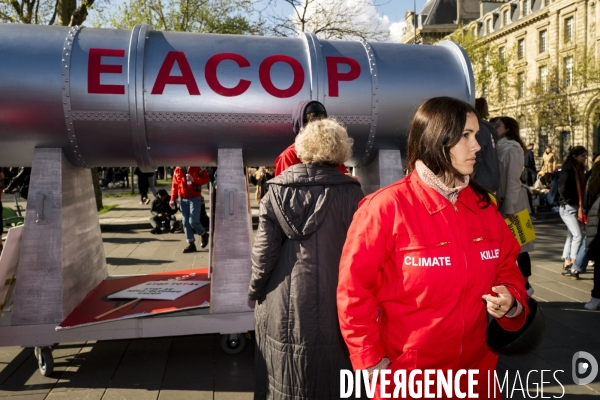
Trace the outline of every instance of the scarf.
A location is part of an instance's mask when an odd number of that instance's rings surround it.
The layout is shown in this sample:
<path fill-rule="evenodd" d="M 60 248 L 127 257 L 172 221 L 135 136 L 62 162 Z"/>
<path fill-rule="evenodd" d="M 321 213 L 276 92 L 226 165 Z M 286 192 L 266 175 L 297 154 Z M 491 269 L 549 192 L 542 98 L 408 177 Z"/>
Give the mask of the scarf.
<path fill-rule="evenodd" d="M 448 200 L 454 205 L 456 202 L 460 191 L 468 186 L 469 182 L 469 176 L 463 176 L 463 179 L 456 177 L 454 183 L 454 187 L 450 187 L 445 184 L 440 177 L 436 176 L 421 160 L 417 160 L 415 164 L 415 170 L 422 181 Z"/>
<path fill-rule="evenodd" d="M 575 173 L 576 182 L 577 190 L 578 194 L 579 208 L 583 208 L 584 197 L 586 182 L 585 178 L 585 174 L 582 166 L 573 164 L 573 166 Z"/>

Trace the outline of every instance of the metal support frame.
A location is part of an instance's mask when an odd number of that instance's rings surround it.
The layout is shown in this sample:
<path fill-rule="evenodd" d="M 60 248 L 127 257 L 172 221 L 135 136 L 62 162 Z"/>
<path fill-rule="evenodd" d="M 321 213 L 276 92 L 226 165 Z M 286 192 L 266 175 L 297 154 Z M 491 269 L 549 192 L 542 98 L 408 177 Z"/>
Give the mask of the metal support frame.
<path fill-rule="evenodd" d="M 18 265 L 18 276 L 15 289 L 11 325 L 58 324 L 78 305 L 89 292 L 107 276 L 106 263 L 90 170 L 74 167 L 68 162 L 61 149 L 36 149 L 34 153 L 24 229 Z"/>
<path fill-rule="evenodd" d="M 404 177 L 403 167 L 400 150 L 379 150 L 375 160 L 367 166 L 355 167 L 355 175 L 359 178 L 363 192 L 367 195 L 393 183 Z"/>
<path fill-rule="evenodd" d="M 219 149 L 217 162 L 218 168 L 218 181 L 215 205 L 214 224 L 214 250 L 213 255 L 211 291 L 211 314 L 220 313 L 233 313 L 249 311 L 247 292 L 251 276 L 251 254 L 252 230 L 251 211 L 243 158 L 242 149 Z"/>

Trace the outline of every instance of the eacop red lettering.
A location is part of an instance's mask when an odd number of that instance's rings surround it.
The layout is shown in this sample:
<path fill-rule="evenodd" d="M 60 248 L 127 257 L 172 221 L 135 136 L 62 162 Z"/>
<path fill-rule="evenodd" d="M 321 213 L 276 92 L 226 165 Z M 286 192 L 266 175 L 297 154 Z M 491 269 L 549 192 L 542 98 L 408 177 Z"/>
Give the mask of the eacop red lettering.
<path fill-rule="evenodd" d="M 279 98 L 290 98 L 299 93 L 303 88 L 306 74 L 302 65 L 297 59 L 286 55 L 271 55 L 263 60 L 259 67 L 258 81 L 262 87 L 269 95 Z M 151 95 L 162 95 L 168 85 L 185 85 L 190 95 L 197 96 L 201 95 L 196 79 L 184 52 L 178 51 L 171 51 L 165 56 L 151 90 Z M 100 84 L 101 74 L 123 74 L 122 64 L 112 64 L 108 61 L 103 61 L 102 57 L 117 57 L 121 58 L 125 56 L 125 50 L 119 49 L 109 49 L 91 48 L 88 57 L 88 94 L 125 94 L 125 85 Z M 244 56 L 234 53 L 219 53 L 210 57 L 205 66 L 205 79 L 209 88 L 217 94 L 226 97 L 240 96 L 248 90 L 254 81 L 240 78 L 237 84 L 232 87 L 223 86 L 217 76 L 217 69 L 222 61 L 228 60 L 235 62 L 240 69 L 250 67 L 250 62 Z M 329 97 L 339 97 L 341 82 L 350 82 L 358 79 L 361 73 L 360 64 L 354 59 L 347 57 L 325 57 L 328 72 L 327 77 L 329 93 Z M 271 78 L 271 69 L 277 63 L 287 64 L 292 70 L 293 78 L 289 87 L 281 88 L 274 85 Z M 350 71 L 343 73 L 339 72 L 338 67 L 341 63 L 350 67 Z M 176 63 L 179 68 L 181 75 L 171 74 Z"/>

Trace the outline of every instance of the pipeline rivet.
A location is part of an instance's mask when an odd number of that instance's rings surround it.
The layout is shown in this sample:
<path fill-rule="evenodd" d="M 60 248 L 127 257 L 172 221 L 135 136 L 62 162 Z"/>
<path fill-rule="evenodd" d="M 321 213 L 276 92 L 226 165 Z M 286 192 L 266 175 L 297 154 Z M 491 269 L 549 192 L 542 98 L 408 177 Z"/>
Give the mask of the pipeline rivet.
<path fill-rule="evenodd" d="M 64 103 L 63 101 L 63 104 L 67 104 L 66 100 Z"/>

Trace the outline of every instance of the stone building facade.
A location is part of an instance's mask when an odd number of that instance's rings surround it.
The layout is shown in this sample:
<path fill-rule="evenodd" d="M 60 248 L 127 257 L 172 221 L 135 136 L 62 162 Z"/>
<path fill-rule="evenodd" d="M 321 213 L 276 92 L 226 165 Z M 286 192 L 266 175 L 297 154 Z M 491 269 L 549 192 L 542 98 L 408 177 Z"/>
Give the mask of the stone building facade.
<path fill-rule="evenodd" d="M 472 37 L 473 42 L 491 53 L 471 57 L 476 79 L 477 97 L 487 97 L 492 116 L 501 114 L 515 117 L 521 123 L 521 135 L 524 141 L 535 143 L 539 163 L 545 145 L 551 145 L 562 160 L 572 145 L 582 145 L 587 148 L 591 158 L 592 153 L 600 150 L 600 72 L 598 68 L 600 56 L 600 30 L 596 27 L 600 19 L 600 9 L 594 0 L 512 0 L 508 1 L 479 1 L 479 16 L 469 21 L 462 19 L 460 26 L 463 33 Z M 433 35 L 434 30 L 426 24 L 417 25 L 417 36 L 424 43 L 435 43 L 437 36 Z M 505 63 L 502 70 L 494 76 L 481 72 L 491 67 L 491 57 Z M 415 27 L 408 21 L 403 42 L 411 43 L 409 31 Z M 441 3 L 446 0 L 429 0 L 422 12 L 435 9 L 433 2 Z M 416 18 L 417 22 L 429 20 L 429 16 Z M 457 10 L 454 14 L 455 22 L 459 20 Z"/>

